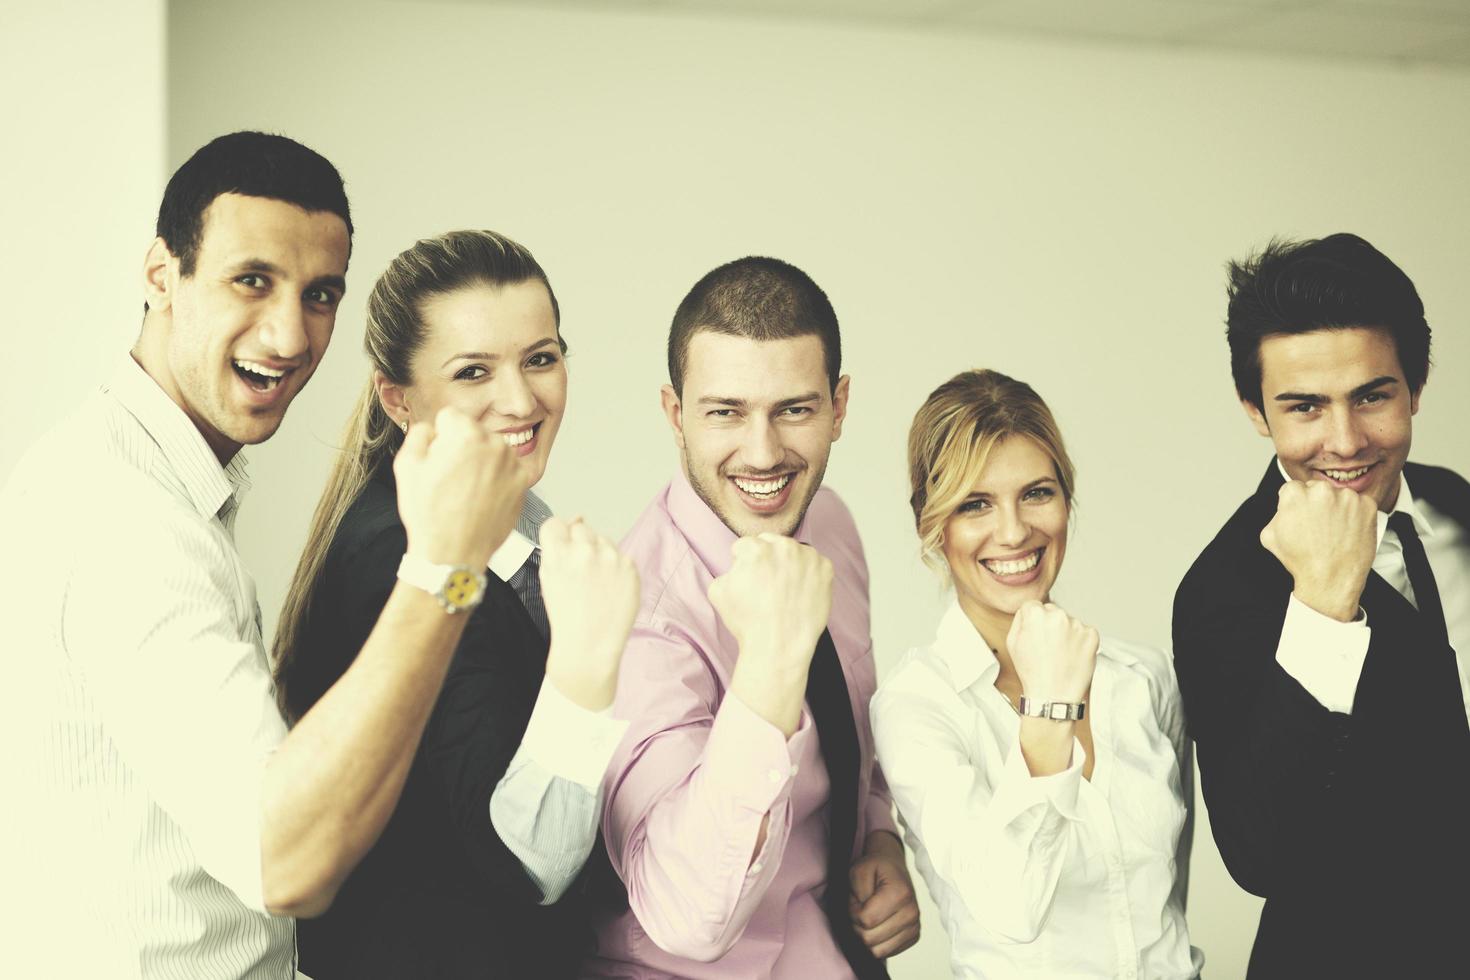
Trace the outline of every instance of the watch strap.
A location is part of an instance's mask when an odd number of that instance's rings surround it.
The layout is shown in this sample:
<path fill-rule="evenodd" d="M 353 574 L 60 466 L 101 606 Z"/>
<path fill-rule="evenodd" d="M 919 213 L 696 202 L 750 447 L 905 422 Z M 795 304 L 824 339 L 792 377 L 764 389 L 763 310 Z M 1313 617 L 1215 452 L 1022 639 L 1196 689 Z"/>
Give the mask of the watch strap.
<path fill-rule="evenodd" d="M 485 570 L 463 565 L 438 564 L 411 553 L 405 553 L 396 572 L 399 579 L 434 596 L 450 614 L 477 607 L 483 597 L 487 583 Z"/>
<path fill-rule="evenodd" d="M 1040 699 L 1030 698 L 1023 694 L 1019 699 L 1016 712 L 1023 717 L 1034 717 L 1057 721 L 1080 721 L 1086 716 L 1086 702 L 1045 701 Z"/>

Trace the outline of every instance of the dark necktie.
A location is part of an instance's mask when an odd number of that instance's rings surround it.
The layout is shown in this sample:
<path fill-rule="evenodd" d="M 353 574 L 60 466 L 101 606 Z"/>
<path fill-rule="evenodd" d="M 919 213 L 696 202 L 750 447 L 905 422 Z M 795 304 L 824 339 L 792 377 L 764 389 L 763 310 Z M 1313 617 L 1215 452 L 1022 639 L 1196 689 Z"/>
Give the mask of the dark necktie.
<path fill-rule="evenodd" d="M 837 943 L 858 978 L 868 980 L 888 977 L 885 965 L 874 957 L 853 929 L 848 904 L 852 850 L 857 829 L 860 750 L 849 691 L 831 634 L 825 628 L 819 639 L 809 669 L 805 700 L 812 714 L 824 763 L 829 775 L 827 886 L 823 905 Z"/>
<path fill-rule="evenodd" d="M 1447 628 L 1440 597 L 1435 580 L 1424 549 L 1409 515 L 1402 512 L 1395 512 L 1388 518 L 1388 527 L 1398 536 L 1403 550 L 1406 569 L 1423 625 L 1435 637 L 1448 645 Z"/>
<path fill-rule="evenodd" d="M 527 612 L 543 638 L 549 639 L 549 625 L 541 594 L 539 579 L 539 548 L 535 548 L 522 565 L 512 576 L 508 584 L 513 588 Z"/>

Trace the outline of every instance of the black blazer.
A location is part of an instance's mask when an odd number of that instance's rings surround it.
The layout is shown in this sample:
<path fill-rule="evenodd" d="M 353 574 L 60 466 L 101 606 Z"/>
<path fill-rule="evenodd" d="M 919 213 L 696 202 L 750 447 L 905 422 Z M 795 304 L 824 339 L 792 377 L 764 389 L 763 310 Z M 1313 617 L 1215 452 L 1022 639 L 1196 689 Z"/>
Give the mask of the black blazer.
<path fill-rule="evenodd" d="M 539 906 L 540 892 L 490 825 L 489 798 L 518 747 L 543 678 L 547 646 L 510 586 L 490 573 L 485 600 L 471 615 L 411 768 L 399 804 L 376 845 L 347 880 L 327 914 L 298 924 L 300 970 L 317 980 L 373 978 L 570 978 L 593 941 L 577 887 L 553 907 Z M 407 537 L 398 516 L 391 466 L 383 465 L 348 511 L 332 542 L 303 633 L 302 655 L 287 686 L 296 715 L 317 700 L 345 671 L 365 641 L 394 586 Z"/>
<path fill-rule="evenodd" d="M 1177 590 L 1172 621 L 1175 663 L 1215 839 L 1227 867 L 1240 886 L 1267 899 L 1251 958 L 1250 977 L 1391 977 L 1467 975 L 1463 931 L 1470 923 L 1470 734 L 1458 688 L 1452 696 L 1460 711 L 1417 712 L 1405 667 L 1429 645 L 1414 607 L 1376 573 L 1371 573 L 1361 599 L 1372 637 L 1351 714 L 1330 712 L 1277 664 L 1275 655 L 1293 582 L 1281 563 L 1259 543 L 1259 533 L 1275 513 L 1282 478 L 1273 459 L 1256 493 L 1244 502 L 1195 562 Z M 1450 470 L 1408 464 L 1404 472 L 1414 493 L 1470 529 L 1470 484 Z"/>

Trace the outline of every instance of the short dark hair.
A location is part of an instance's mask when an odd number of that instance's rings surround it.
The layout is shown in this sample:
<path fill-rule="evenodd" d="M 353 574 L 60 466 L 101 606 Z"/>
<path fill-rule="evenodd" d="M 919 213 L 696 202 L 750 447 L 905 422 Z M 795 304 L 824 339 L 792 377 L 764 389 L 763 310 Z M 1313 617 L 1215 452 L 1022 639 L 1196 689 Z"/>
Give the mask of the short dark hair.
<path fill-rule="evenodd" d="M 721 265 L 700 279 L 681 302 L 673 318 L 668 341 L 668 366 L 671 385 L 680 395 L 692 336 L 703 330 L 762 341 L 817 335 L 822 342 L 829 383 L 834 392 L 840 375 L 841 349 L 838 321 L 827 296 L 805 272 L 788 263 L 769 257 L 750 256 Z"/>
<path fill-rule="evenodd" d="M 197 150 L 172 176 L 165 189 L 156 224 L 156 233 L 180 262 L 180 273 L 186 277 L 193 274 L 203 233 L 203 215 L 212 202 L 222 194 L 233 193 L 282 201 L 312 212 L 331 212 L 346 223 L 350 247 L 353 228 L 343 182 L 336 168 L 321 155 L 288 137 L 244 130 L 219 137 Z"/>
<path fill-rule="evenodd" d="M 1228 263 L 1227 333 L 1233 377 L 1240 398 L 1262 408 L 1260 342 L 1267 336 L 1356 327 L 1384 328 L 1392 337 L 1408 388 L 1417 393 L 1426 380 L 1430 364 L 1430 332 L 1420 298 L 1411 280 L 1399 267 L 1361 237 L 1343 232 L 1320 239 L 1301 241 L 1272 239 L 1262 251 L 1242 261 Z"/>

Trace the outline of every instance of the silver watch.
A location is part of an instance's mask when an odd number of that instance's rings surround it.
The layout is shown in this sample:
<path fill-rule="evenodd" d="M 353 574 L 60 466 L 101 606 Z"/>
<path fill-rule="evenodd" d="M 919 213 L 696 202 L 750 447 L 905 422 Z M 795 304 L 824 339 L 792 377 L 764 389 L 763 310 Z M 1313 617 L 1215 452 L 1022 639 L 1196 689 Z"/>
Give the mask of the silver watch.
<path fill-rule="evenodd" d="M 1043 718 L 1056 721 L 1080 721 L 1085 717 L 1086 702 L 1043 701 L 1030 698 L 1023 694 L 1019 699 L 1017 711 L 1021 716 Z"/>
<path fill-rule="evenodd" d="M 401 560 L 397 573 L 398 579 L 432 594 L 450 614 L 474 608 L 482 601 L 488 579 L 483 569 L 478 570 L 470 566 L 437 564 L 407 552 Z"/>

